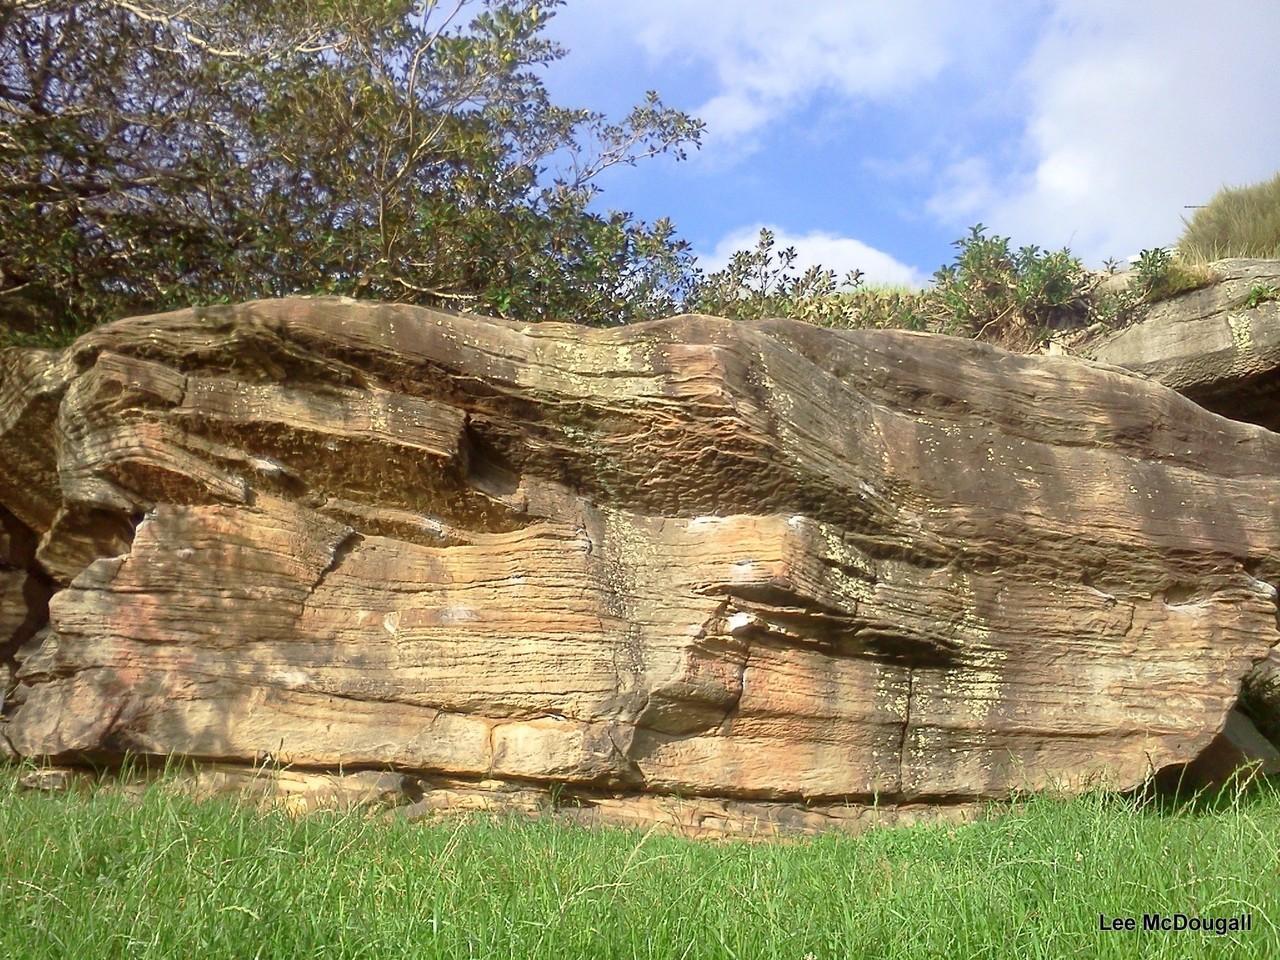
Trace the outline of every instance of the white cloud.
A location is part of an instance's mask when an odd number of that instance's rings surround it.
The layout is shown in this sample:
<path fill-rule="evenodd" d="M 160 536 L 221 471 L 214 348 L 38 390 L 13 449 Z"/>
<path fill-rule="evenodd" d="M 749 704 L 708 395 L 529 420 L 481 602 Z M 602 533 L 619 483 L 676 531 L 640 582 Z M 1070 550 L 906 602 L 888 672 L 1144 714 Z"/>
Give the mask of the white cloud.
<path fill-rule="evenodd" d="M 707 101 L 693 111 L 694 115 L 706 122 L 711 136 L 727 139 L 738 139 L 754 132 L 770 118 L 770 111 L 760 103 L 739 94 L 720 94 Z"/>
<path fill-rule="evenodd" d="M 981 157 L 965 159 L 946 170 L 928 209 L 954 226 L 980 219 L 1016 241 L 1051 246 L 1067 244 L 1091 261 L 1129 255 L 1144 247 L 1172 244 L 1181 231 L 1185 205 L 1204 203 L 1220 187 L 1268 178 L 1280 164 L 1280 78 L 1275 51 L 1280 48 L 1280 13 L 1273 0 L 1229 0 L 1211 6 L 1192 0 L 1116 4 L 1099 0 L 1060 0 L 1023 72 L 1028 107 L 1021 149 L 1023 169 L 995 177 Z"/>
<path fill-rule="evenodd" d="M 710 72 L 713 93 L 690 111 L 708 123 L 704 144 L 710 150 L 732 146 L 736 151 L 755 143 L 751 135 L 820 94 L 841 101 L 889 100 L 934 78 L 949 65 L 981 53 L 989 38 L 975 36 L 974 21 L 994 9 L 1014 7 L 1013 0 L 976 0 L 962 5 L 946 0 L 811 0 L 796 11 L 784 11 L 775 0 L 652 0 L 642 4 L 584 0 L 564 13 L 575 28 L 572 35 L 612 45 L 620 39 L 639 45 L 651 61 L 660 64 L 696 64 Z"/>
<path fill-rule="evenodd" d="M 569 47 L 595 70 L 596 83 L 615 76 L 622 63 L 646 73 L 642 83 L 670 92 L 665 76 L 679 76 L 687 95 L 677 102 L 709 123 L 700 155 L 702 171 L 731 166 L 757 147 L 749 173 L 765 183 L 781 154 L 845 148 L 850 165 L 874 172 L 883 190 L 924 196 L 921 212 L 959 234 L 976 220 L 1020 243 L 1070 247 L 1093 263 L 1176 241 L 1189 205 L 1205 203 L 1219 187 L 1265 180 L 1280 167 L 1280 7 L 1275 0 L 1129 0 L 974 0 L 968 4 L 942 0 L 812 0 L 792 12 L 766 0 L 574 0 L 561 14 Z M 847 145 L 808 138 L 795 120 L 816 103 L 825 117 L 851 116 L 863 104 L 875 104 L 879 122 L 929 119 L 918 150 L 928 170 L 916 170 L 913 152 L 908 175 L 885 176 L 902 145 L 889 143 L 881 160 L 871 159 L 879 144 L 859 141 L 856 122 L 850 121 Z M 751 210 L 743 218 L 788 220 L 773 198 L 768 209 Z M 787 188 L 801 194 L 812 185 L 794 181 Z"/>
<path fill-rule="evenodd" d="M 720 239 L 710 253 L 698 257 L 699 265 L 708 273 L 724 268 L 735 251 L 756 248 L 761 227 L 771 230 L 775 237 L 775 251 L 780 251 L 794 246 L 797 256 L 794 267 L 801 272 L 811 266 L 818 265 L 835 271 L 840 281 L 849 270 L 861 270 L 867 283 L 899 284 L 918 287 L 925 285 L 925 279 L 918 270 L 859 240 L 822 231 L 793 234 L 772 225 L 756 224 L 735 229 Z"/>
<path fill-rule="evenodd" d="M 990 166 L 984 157 L 972 156 L 948 164 L 940 173 L 941 185 L 927 202 L 927 209 L 942 221 L 951 223 L 968 222 L 975 213 L 989 206 L 996 198 Z"/>

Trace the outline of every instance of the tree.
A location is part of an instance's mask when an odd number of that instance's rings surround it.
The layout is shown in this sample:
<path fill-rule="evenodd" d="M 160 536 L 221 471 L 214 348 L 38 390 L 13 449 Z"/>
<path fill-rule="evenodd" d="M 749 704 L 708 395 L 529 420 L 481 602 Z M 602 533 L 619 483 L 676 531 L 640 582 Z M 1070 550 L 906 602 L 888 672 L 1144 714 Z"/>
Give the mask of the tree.
<path fill-rule="evenodd" d="M 0 312 L 0 318 L 69 334 L 120 314 L 216 300 L 317 291 L 443 305 L 529 320 L 556 318 L 611 325 L 675 310 L 695 280 L 691 252 L 666 219 L 645 225 L 624 212 L 597 213 L 591 208 L 603 170 L 698 144 L 702 124 L 650 95 L 622 121 L 552 104 L 538 72 L 566 52 L 541 34 L 560 0 L 460 0 L 445 7 L 431 0 L 10 0 L 0 11 Z"/>

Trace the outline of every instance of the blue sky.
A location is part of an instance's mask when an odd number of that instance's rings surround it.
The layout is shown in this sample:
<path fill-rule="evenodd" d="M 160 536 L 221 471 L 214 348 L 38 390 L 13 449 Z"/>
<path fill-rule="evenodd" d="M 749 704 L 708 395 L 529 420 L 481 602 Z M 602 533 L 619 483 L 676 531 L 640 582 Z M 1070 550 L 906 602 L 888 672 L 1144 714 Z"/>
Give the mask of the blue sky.
<path fill-rule="evenodd" d="M 893 0 L 816 0 L 789 6 L 770 0 L 567 0 L 547 29 L 570 52 L 545 75 L 555 102 L 598 109 L 618 118 L 649 89 L 708 123 L 702 149 L 683 162 L 660 158 L 607 172 L 600 206 L 628 210 L 644 220 L 669 215 L 707 268 L 715 268 L 766 225 L 799 251 L 801 264 L 820 262 L 841 272 L 856 267 L 878 282 L 923 281 L 953 254 L 951 243 L 978 221 L 1020 243 L 1070 247 L 1091 265 L 1176 241 L 1187 205 L 1205 203 L 1220 186 L 1257 182 L 1280 170 L 1280 0 L 1137 0 Z"/>

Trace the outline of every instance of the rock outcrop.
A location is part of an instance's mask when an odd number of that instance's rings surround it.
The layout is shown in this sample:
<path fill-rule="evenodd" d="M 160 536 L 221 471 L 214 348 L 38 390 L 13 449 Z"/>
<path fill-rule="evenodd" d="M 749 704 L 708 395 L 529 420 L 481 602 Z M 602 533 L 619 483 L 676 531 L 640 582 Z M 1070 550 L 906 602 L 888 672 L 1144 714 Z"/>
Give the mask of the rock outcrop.
<path fill-rule="evenodd" d="M 785 320 L 746 324 L 693 315 L 609 331 L 461 317 L 410 307 L 297 298 L 128 319 L 94 331 L 61 354 L 8 350 L 0 370 L 0 504 L 33 546 L 4 569 L 35 571 L 55 592 L 44 625 L 38 599 L 21 611 L 23 635 L 2 729 L 16 753 L 63 762 L 173 753 L 206 762 L 287 764 L 299 772 L 393 769 L 428 787 L 493 794 L 555 784 L 584 805 L 649 820 L 664 796 L 703 804 L 719 822 L 835 823 L 860 804 L 941 805 L 1047 787 L 1136 786 L 1154 771 L 1191 762 L 1222 730 L 1245 675 L 1278 640 L 1276 588 L 1280 573 L 1280 435 L 1217 417 L 1159 384 L 1075 359 L 1016 356 L 976 342 L 906 332 L 821 330 Z"/>
<path fill-rule="evenodd" d="M 1280 300 L 1256 296 L 1256 292 L 1280 291 L 1280 260 L 1222 260 L 1213 266 L 1220 280 L 1209 286 L 1154 305 L 1143 321 L 1088 345 L 1083 353 L 1097 360 L 1130 369 L 1170 386 L 1208 409 L 1233 419 L 1260 424 L 1280 431 Z"/>
<path fill-rule="evenodd" d="M 47 577 L 43 576 L 34 560 L 36 542 L 32 532 L 21 525 L 11 513 L 0 507 L 0 716 L 3 716 L 7 696 L 14 686 L 16 662 L 25 645 L 34 640 L 48 618 L 48 601 L 52 588 Z M 0 756 L 11 756 L 13 752 L 6 739 L 0 735 Z"/>

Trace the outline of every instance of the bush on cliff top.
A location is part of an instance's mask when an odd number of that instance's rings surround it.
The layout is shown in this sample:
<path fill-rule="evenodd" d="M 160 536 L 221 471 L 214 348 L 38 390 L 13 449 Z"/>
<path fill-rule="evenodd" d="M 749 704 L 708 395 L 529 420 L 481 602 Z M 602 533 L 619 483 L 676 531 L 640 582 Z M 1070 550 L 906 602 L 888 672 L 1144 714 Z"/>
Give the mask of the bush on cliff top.
<path fill-rule="evenodd" d="M 988 234 L 980 223 L 954 245 L 957 251 L 954 261 L 935 272 L 932 286 L 921 290 L 865 287 L 859 272 L 850 272 L 839 285 L 833 271 L 814 266 L 801 274 L 794 269 L 795 248 L 776 251 L 774 234 L 762 229 L 756 249 L 736 252 L 726 267 L 702 280 L 691 301 L 697 311 L 745 319 L 782 315 L 823 326 L 845 328 L 900 328 L 932 331 L 986 340 L 1013 349 L 1028 349 L 1042 342 L 1052 331 L 1103 322 L 1111 326 L 1130 321 L 1155 285 L 1163 283 L 1169 266 L 1162 261 L 1151 266 L 1152 286 L 1142 285 L 1130 292 L 1094 295 L 1099 279 L 1066 249 L 1051 252 L 1032 245 L 1012 251 L 1009 238 Z"/>
<path fill-rule="evenodd" d="M 94 324 L 123 315 L 266 296 L 327 293 L 454 308 L 527 321 L 561 318 L 608 326 L 693 310 L 735 317 L 786 316 L 834 327 L 904 327 L 981 338 L 1015 349 L 1035 348 L 1056 328 L 1129 322 L 1143 305 L 1213 280 L 1189 261 L 1199 252 L 1280 256 L 1280 178 L 1247 190 L 1223 192 L 1189 224 L 1179 260 L 1153 250 L 1134 290 L 1096 294 L 1097 278 L 1066 250 L 1010 249 L 1009 241 L 975 226 L 927 290 L 869 288 L 856 270 L 841 281 L 822 266 L 796 272 L 794 250 L 777 251 L 767 230 L 754 250 L 739 251 L 725 269 L 705 277 L 669 219 L 643 224 L 626 212 L 590 210 L 600 172 L 699 143 L 702 122 L 663 105 L 655 92 L 620 121 L 552 103 L 537 71 L 566 54 L 542 33 L 559 0 L 460 0 L 456 10 L 404 0 L 195 0 L 25 0 L 0 7 L 0 287 L 0 342 L 61 346 Z"/>

